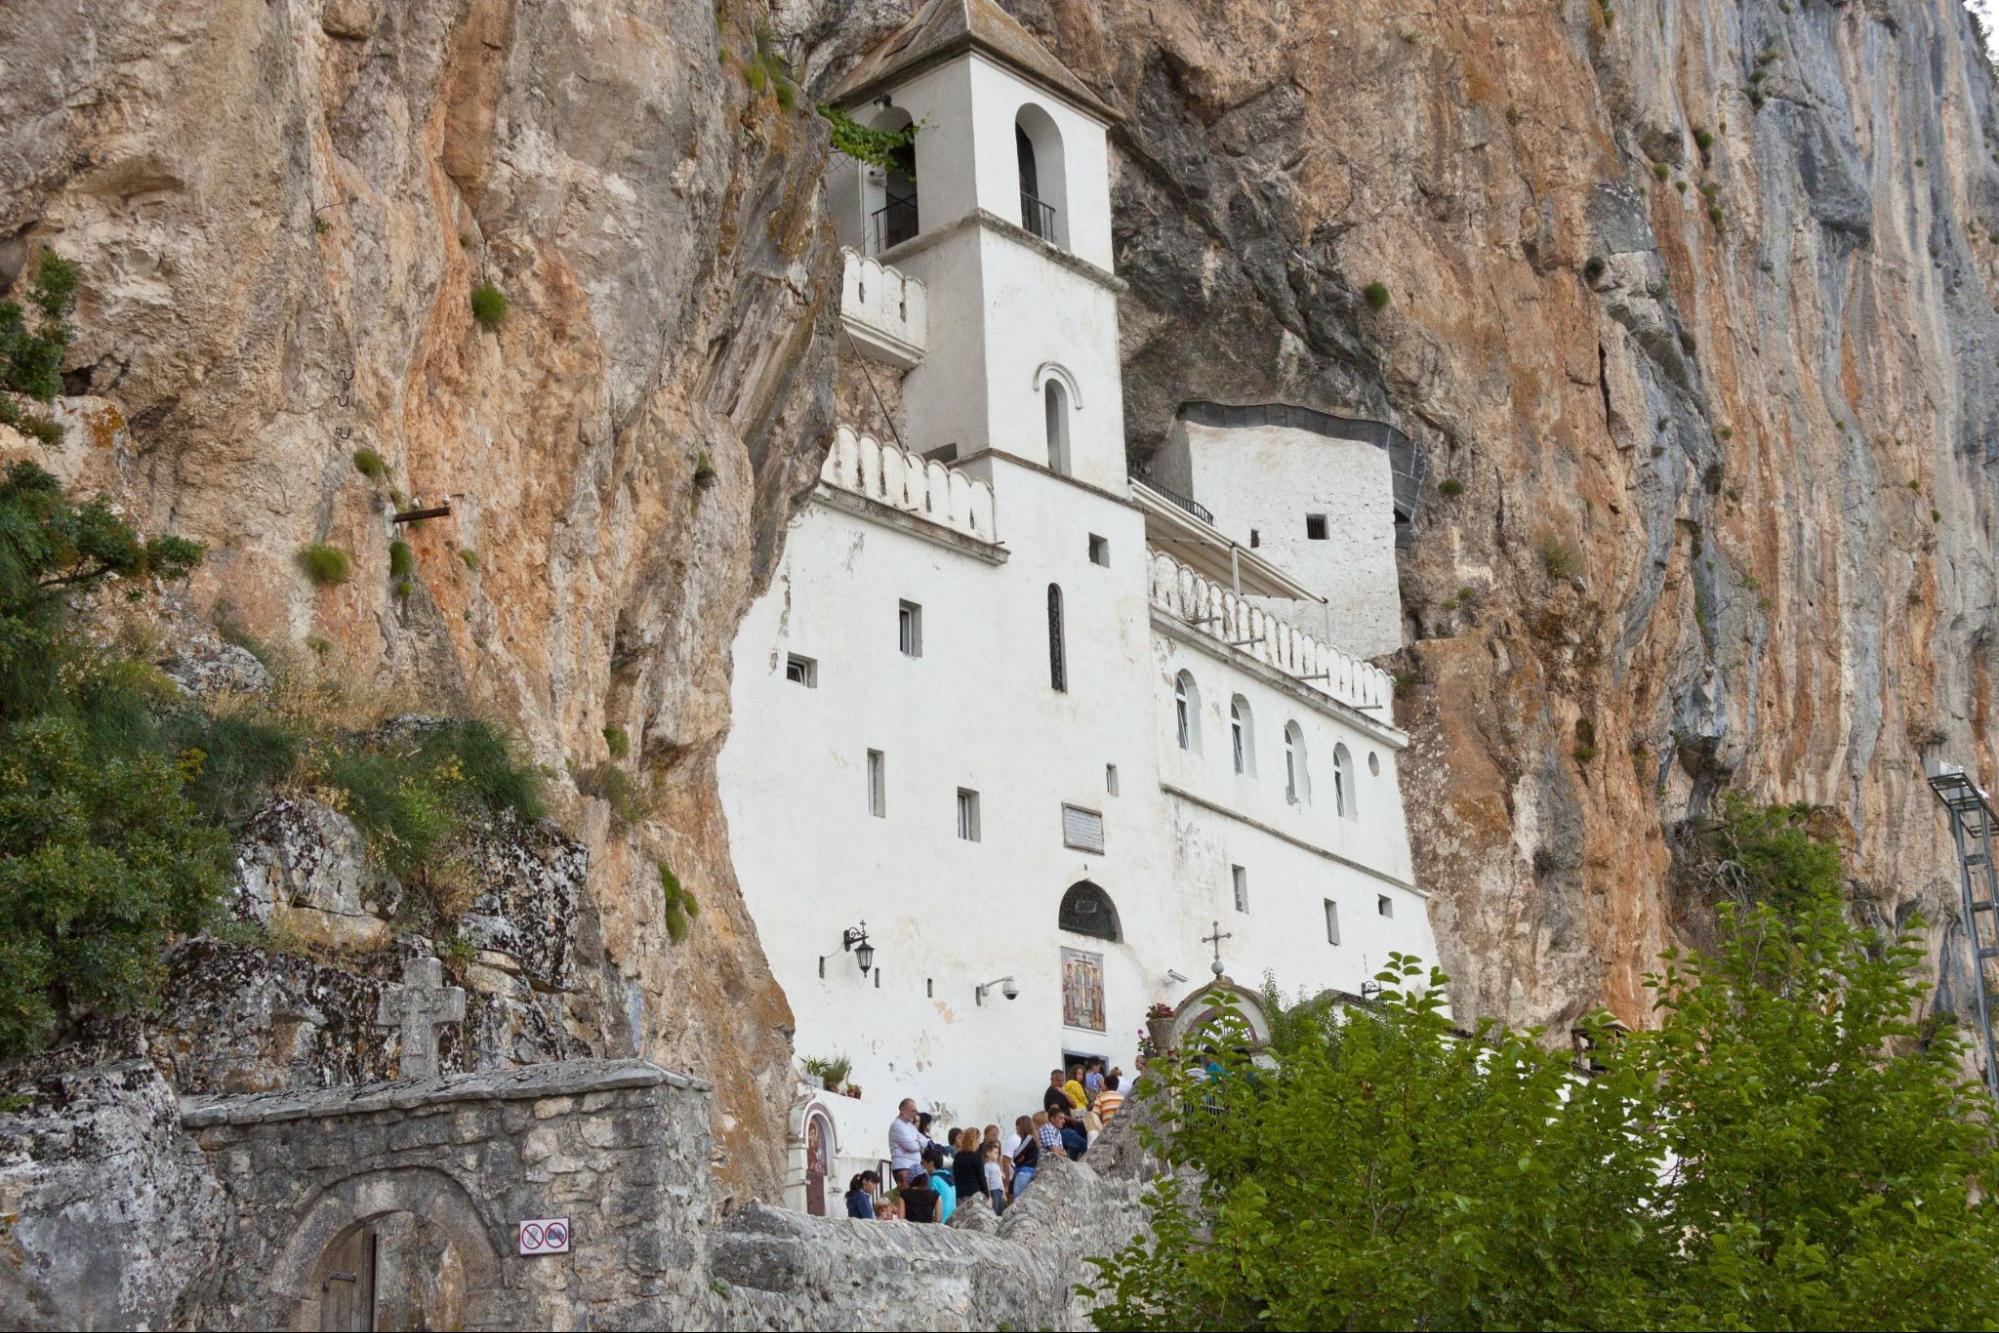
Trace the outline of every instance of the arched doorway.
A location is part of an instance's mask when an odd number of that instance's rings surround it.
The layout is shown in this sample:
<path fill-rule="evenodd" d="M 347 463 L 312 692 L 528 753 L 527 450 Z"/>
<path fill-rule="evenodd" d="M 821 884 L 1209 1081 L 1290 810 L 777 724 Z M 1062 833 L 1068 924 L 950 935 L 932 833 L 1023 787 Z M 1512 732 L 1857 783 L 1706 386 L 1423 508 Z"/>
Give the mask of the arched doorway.
<path fill-rule="evenodd" d="M 1261 995 L 1240 985 L 1227 976 L 1222 976 L 1190 992 L 1176 1007 L 1171 1020 L 1170 1048 L 1185 1050 L 1206 1031 L 1216 1030 L 1220 1024 L 1239 1022 L 1252 1050 L 1267 1045 L 1270 1037 L 1270 1026 Z"/>
<path fill-rule="evenodd" d="M 814 1216 L 827 1216 L 827 1180 L 831 1172 L 834 1141 L 834 1132 L 829 1116 L 815 1107 L 806 1114 L 806 1156 L 805 1167 L 807 1212 Z"/>
<path fill-rule="evenodd" d="M 471 1196 L 446 1174 L 422 1167 L 365 1172 L 328 1188 L 305 1210 L 271 1272 L 273 1294 L 290 1300 L 293 1328 L 306 1330 L 451 1329 L 489 1324 L 499 1315 L 503 1281 L 496 1243 Z"/>

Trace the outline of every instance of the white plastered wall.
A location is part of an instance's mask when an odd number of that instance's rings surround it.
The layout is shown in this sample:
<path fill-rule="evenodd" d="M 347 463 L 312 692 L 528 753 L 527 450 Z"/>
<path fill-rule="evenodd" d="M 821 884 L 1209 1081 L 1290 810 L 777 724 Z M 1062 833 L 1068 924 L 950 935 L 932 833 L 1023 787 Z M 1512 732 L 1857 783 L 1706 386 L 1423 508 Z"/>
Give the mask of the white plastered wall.
<path fill-rule="evenodd" d="M 1274 613 L 1358 656 L 1372 659 L 1402 646 L 1401 612 L 1395 559 L 1392 475 L 1388 452 L 1372 444 L 1332 438 L 1288 426 L 1219 427 L 1183 421 L 1175 429 L 1184 433 L 1193 497 L 1214 514 L 1216 527 L 1246 546 L 1257 533 L 1259 554 L 1293 574 L 1327 600 L 1322 608 L 1291 602 L 1269 602 Z M 1307 514 L 1325 514 L 1328 534 L 1324 541 L 1307 538 Z"/>

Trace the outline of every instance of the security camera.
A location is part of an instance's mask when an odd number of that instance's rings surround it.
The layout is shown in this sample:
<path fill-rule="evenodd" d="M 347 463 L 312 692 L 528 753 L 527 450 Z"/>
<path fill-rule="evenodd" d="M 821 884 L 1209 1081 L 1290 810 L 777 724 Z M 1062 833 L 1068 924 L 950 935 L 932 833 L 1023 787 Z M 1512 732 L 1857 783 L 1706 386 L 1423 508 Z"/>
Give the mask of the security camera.
<path fill-rule="evenodd" d="M 1019 992 L 1019 987 L 1013 978 L 1009 976 L 1004 981 L 1002 987 L 1002 993 L 1009 1001 L 1017 999 Z"/>
<path fill-rule="evenodd" d="M 1008 1001 L 1018 997 L 1019 988 L 1013 976 L 1009 975 L 978 985 L 975 990 L 975 1001 L 982 1005 L 988 993 L 997 987 Z"/>

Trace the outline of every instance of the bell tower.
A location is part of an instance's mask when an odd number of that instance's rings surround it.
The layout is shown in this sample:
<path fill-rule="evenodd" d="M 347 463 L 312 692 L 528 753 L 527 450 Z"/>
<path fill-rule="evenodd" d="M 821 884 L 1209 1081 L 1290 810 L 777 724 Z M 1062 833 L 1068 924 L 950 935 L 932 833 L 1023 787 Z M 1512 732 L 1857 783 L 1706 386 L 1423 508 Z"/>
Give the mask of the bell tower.
<path fill-rule="evenodd" d="M 1107 128 L 1119 117 L 993 0 L 930 0 L 915 16 L 860 61 L 830 99 L 854 118 L 877 128 L 917 125 L 913 154 L 888 170 L 864 165 L 831 185 L 842 241 L 922 280 L 929 289 L 929 352 L 902 386 L 911 450 L 923 454 L 955 446 L 955 458 L 1001 453 L 1122 495 L 1125 465 L 1116 300 L 1122 285 L 1112 274 Z"/>

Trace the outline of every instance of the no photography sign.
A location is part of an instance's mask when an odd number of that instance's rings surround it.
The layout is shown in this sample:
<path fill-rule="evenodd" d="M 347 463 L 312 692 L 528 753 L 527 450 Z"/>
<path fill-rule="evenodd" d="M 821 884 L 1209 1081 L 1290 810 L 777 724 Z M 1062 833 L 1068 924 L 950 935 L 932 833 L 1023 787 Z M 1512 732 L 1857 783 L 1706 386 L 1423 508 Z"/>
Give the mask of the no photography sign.
<path fill-rule="evenodd" d="M 518 1253 L 523 1256 L 569 1253 L 571 1236 L 569 1218 L 539 1219 L 523 1221 L 518 1224 Z"/>

